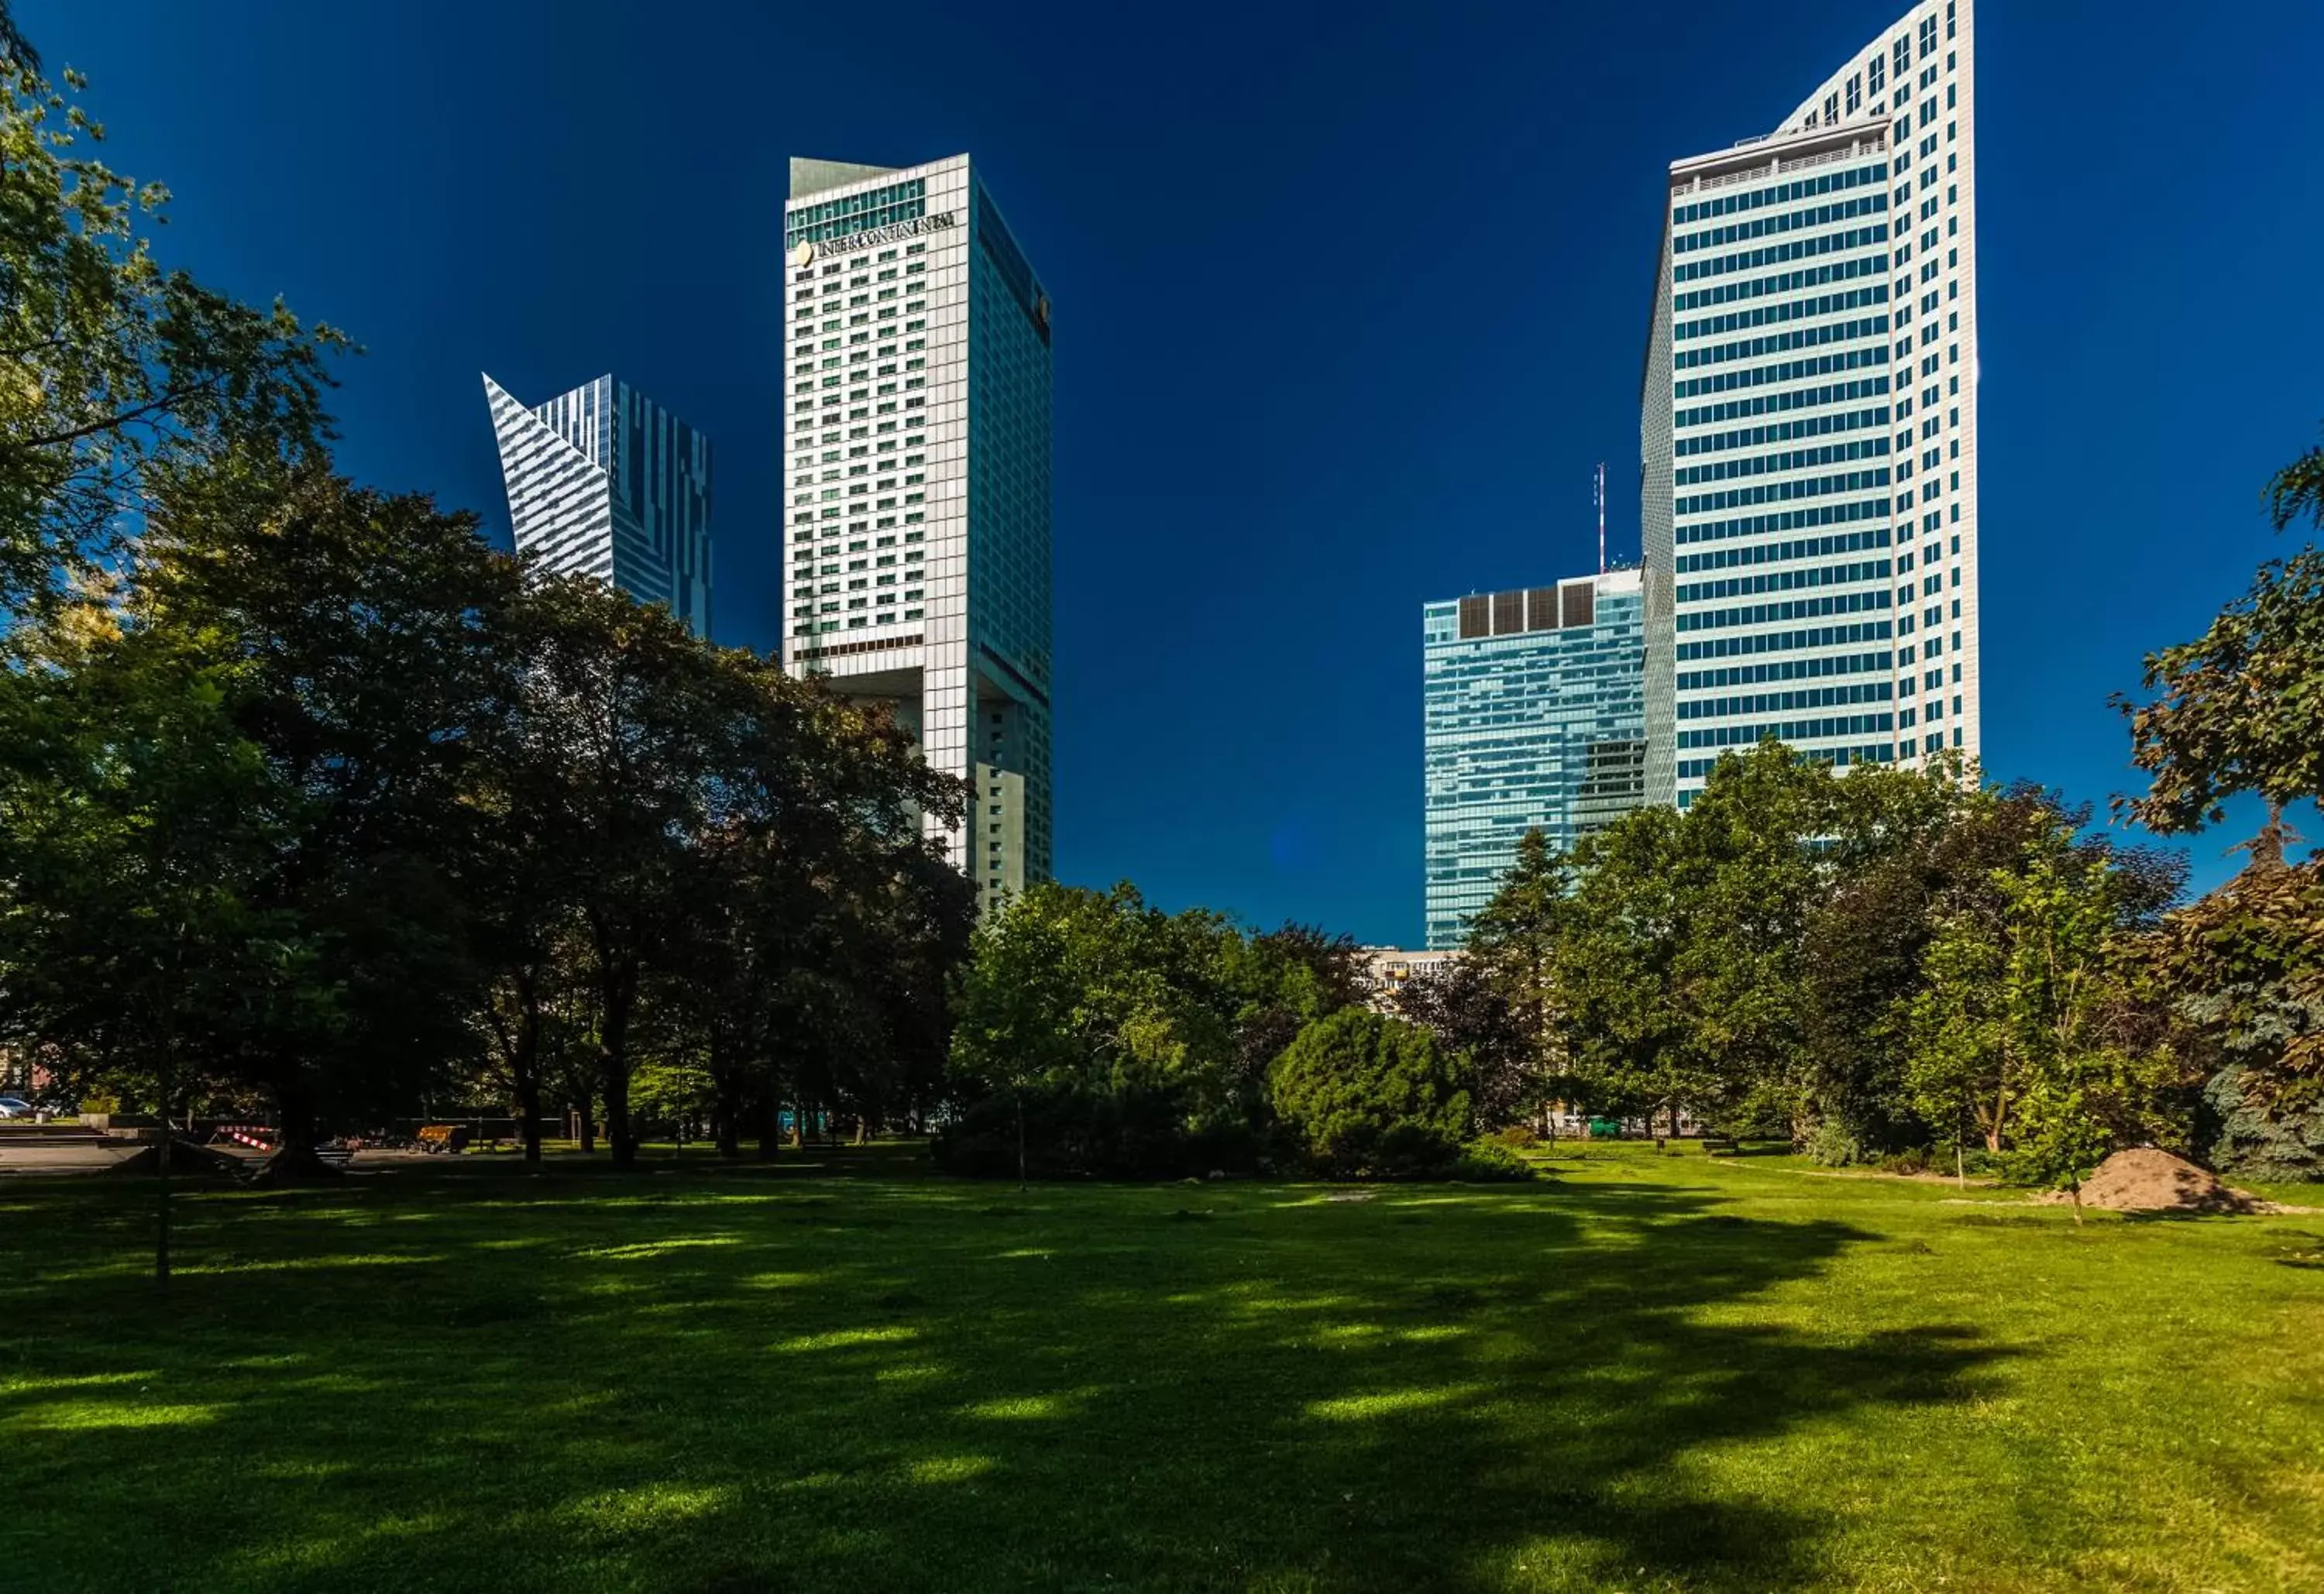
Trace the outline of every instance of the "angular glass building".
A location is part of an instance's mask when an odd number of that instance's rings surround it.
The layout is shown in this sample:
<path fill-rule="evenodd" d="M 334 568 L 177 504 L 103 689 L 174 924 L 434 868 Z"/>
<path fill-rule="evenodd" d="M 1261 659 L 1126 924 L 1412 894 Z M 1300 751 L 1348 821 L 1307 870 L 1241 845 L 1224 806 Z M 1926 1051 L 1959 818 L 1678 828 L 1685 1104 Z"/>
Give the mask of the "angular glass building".
<path fill-rule="evenodd" d="M 966 154 L 902 169 L 794 158 L 785 221 L 787 412 L 784 487 L 787 565 L 783 655 L 787 668 L 826 676 L 838 689 L 890 701 L 932 765 L 973 782 L 968 824 L 942 834 L 952 859 L 978 883 L 987 908 L 1049 874 L 1051 863 L 1051 336 L 1049 299 Z"/>
<path fill-rule="evenodd" d="M 1431 603 L 1424 607 L 1426 946 L 1435 951 L 1461 945 L 1468 921 L 1493 896 L 1526 832 L 1538 827 L 1561 850 L 1646 801 L 1645 729 L 1645 627 L 1641 573 L 1617 571 L 1545 586 Z"/>
<path fill-rule="evenodd" d="M 1977 346 L 1971 0 L 1923 0 L 1820 85 L 1773 134 L 1673 163 L 1642 393 L 1642 521 L 1649 645 L 1649 783 L 1657 801 L 1689 802 L 1722 751 L 1773 736 L 1831 764 L 1912 762 L 1946 748 L 1978 752 Z"/>
<path fill-rule="evenodd" d="M 700 433 L 609 374 L 535 407 L 526 408 L 487 374 L 483 379 L 498 444 L 516 548 L 555 572 L 595 575 L 642 602 L 660 604 L 705 638 L 711 632 L 711 445 Z"/>

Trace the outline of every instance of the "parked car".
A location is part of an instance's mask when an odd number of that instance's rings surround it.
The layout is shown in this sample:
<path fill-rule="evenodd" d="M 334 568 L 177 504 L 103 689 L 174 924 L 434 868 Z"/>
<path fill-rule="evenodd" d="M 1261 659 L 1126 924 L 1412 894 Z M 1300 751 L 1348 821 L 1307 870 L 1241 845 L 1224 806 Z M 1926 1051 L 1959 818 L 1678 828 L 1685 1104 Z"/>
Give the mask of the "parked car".
<path fill-rule="evenodd" d="M 0 1096 L 0 1119 L 33 1116 L 35 1110 L 32 1103 L 17 1097 L 10 1096 Z"/>

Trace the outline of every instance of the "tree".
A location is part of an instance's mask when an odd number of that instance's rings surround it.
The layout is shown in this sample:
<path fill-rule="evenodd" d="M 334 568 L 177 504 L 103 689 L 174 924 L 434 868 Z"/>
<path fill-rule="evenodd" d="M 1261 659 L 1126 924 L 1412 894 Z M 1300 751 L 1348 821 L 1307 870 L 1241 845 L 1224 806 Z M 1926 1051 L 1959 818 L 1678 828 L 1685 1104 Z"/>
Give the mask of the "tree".
<path fill-rule="evenodd" d="M 1558 952 L 1558 988 L 1568 1055 L 1579 1097 L 1594 1110 L 1621 1113 L 1666 1111 L 1674 1119 L 1679 1103 L 1701 1099 L 1712 1083 L 1699 1071 L 1689 1029 L 1674 995 L 1674 972 L 1684 944 L 1683 890 L 1678 879 L 1683 817 L 1678 811 L 1659 806 L 1637 810 L 1582 842 L 1575 853 L 1577 881 Z"/>
<path fill-rule="evenodd" d="M 1394 1177 L 1443 1173 L 1456 1160 L 1471 1129 L 1470 1100 L 1457 1060 L 1441 1055 L 1427 1030 L 1364 1009 L 1348 1008 L 1304 1028 L 1269 1072 L 1270 1096 L 1276 1113 L 1309 1167 L 1331 1176 Z"/>
<path fill-rule="evenodd" d="M 2052 819 L 2013 866 L 1995 872 L 1992 907 L 1957 912 L 1932 942 L 1924 962 L 1924 988 L 1914 1009 L 1910 1082 L 1917 1103 L 1934 1124 L 1966 1118 L 1978 1126 L 1989 1151 L 2006 1151 L 2019 1177 L 2078 1192 L 2080 1181 L 2111 1148 L 2170 1138 L 2174 1129 L 2164 1105 L 2176 1079 L 2177 1060 L 2162 1038 L 2150 991 L 2141 986 L 2128 936 L 2139 911 L 2135 880 L 2107 856 L 2075 847 L 2066 825 Z"/>
<path fill-rule="evenodd" d="M 157 263 L 149 236 L 169 201 L 166 189 L 118 175 L 91 152 L 104 131 L 75 98 L 83 80 L 68 71 L 63 92 L 51 91 L 11 23 L 0 22 L 0 50 L 14 68 L 0 114 L 0 360 L 10 380 L 0 383 L 0 606 L 39 604 L 56 595 L 56 576 L 80 572 L 117 548 L 147 510 L 160 478 L 242 455 L 313 460 L 332 433 L 324 404 L 327 354 L 348 345 L 333 328 L 304 326 L 279 302 L 265 311 L 242 304 Z"/>
<path fill-rule="evenodd" d="M 2258 795 L 2274 812 L 2324 791 L 2324 556 L 2310 546 L 2290 558 L 2264 564 L 2246 595 L 2227 606 L 2201 638 L 2148 655 L 2142 685 L 2160 696 L 2146 704 L 2115 699 L 2131 723 L 2135 762 L 2150 776 L 2144 796 L 2117 799 L 2117 809 L 2161 834 L 2186 833 L 2219 820 L 2225 797 L 2246 791 Z M 2273 476 L 2266 491 L 2272 517 L 2279 532 L 2301 515 L 2324 525 L 2324 449 L 2313 448 Z"/>
<path fill-rule="evenodd" d="M 2180 1011 L 2211 1049 L 2217 1067 L 2204 1094 L 2219 1124 L 2213 1160 L 2267 1176 L 2306 1179 L 2324 1171 L 2324 862 L 2286 863 L 2279 848 L 2257 854 L 2242 872 L 2200 901 L 2169 917 L 2150 942 L 2157 978 L 2179 995 Z"/>
<path fill-rule="evenodd" d="M 1413 996 L 1412 1008 L 1434 1009 L 1443 1027 L 1432 1025 L 1441 1037 L 1459 1036 L 1473 1071 L 1480 1121 L 1501 1126 L 1540 1106 L 1551 1083 L 1568 1073 L 1557 984 L 1558 950 L 1567 915 L 1571 867 L 1537 828 L 1521 837 L 1512 865 L 1494 895 L 1470 924 L 1460 962 Z"/>
<path fill-rule="evenodd" d="M 18 72 L 37 74 L 42 70 L 42 58 L 22 33 L 14 21 L 10 6 L 0 3 L 0 60 Z"/>
<path fill-rule="evenodd" d="M 232 669 L 165 635 L 115 636 L 88 657 L 75 638 L 51 638 L 43 668 L 0 671 L 0 729 L 9 751 L 0 776 L 0 1029 L 10 1044 L 42 1049 L 76 1091 L 106 1086 L 152 1107 L 162 1123 L 155 1276 L 170 1276 L 170 1127 L 193 1095 L 233 1082 L 240 1029 L 267 1021 L 281 1006 L 328 1001 L 317 984 L 315 948 L 289 914 L 263 906 L 263 885 L 281 842 L 276 790 L 260 748 L 236 733 L 231 718 Z"/>
<path fill-rule="evenodd" d="M 1396 1015 L 1431 1032 L 1441 1052 L 1465 1060 L 1476 1122 L 1487 1130 L 1516 1123 L 1543 1106 L 1545 1097 L 1565 1076 L 1563 1026 L 1547 1045 L 1508 999 L 1490 970 L 1466 955 L 1414 976 L 1397 988 L 1390 1000 Z M 1545 1052 L 1557 1059 L 1558 1074 L 1546 1073 L 1541 1061 Z"/>

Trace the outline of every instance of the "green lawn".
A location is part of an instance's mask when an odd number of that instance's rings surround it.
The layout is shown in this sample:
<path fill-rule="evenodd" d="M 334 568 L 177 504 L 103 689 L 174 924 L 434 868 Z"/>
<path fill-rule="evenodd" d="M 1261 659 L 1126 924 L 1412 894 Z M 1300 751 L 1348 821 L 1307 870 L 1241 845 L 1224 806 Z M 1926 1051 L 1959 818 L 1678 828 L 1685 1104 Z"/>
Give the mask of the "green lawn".
<path fill-rule="evenodd" d="M 2314 1589 L 2324 1587 L 2324 1217 L 2093 1222 L 1935 1185 L 1814 1177 L 1777 1162 L 1592 1153 L 1531 1187 L 1391 1187 L 1339 1202 L 1322 1185 L 1014 1188 L 945 1182 L 900 1147 L 728 1172 L 697 1159 L 627 1181 L 579 1166 L 530 1179 L 503 1158 L 360 1177 L 325 1192 L 203 1193 L 180 1204 L 183 1272 L 162 1296 L 145 1277 L 146 1193 L 108 1180 L 0 1183 L 0 1588 L 52 1589 Z"/>

